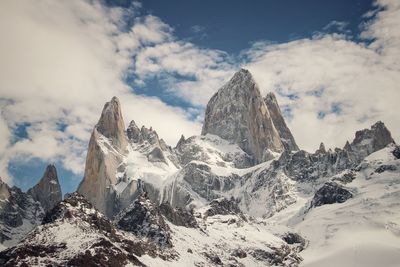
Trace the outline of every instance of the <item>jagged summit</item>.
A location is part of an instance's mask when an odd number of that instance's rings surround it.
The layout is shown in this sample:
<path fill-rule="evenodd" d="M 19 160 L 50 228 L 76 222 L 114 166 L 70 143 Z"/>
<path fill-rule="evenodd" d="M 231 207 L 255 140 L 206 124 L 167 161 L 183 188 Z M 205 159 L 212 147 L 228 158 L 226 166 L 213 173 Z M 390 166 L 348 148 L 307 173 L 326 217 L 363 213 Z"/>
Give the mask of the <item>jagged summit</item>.
<path fill-rule="evenodd" d="M 123 149 L 125 148 L 127 144 L 125 134 L 125 126 L 121 111 L 120 103 L 118 98 L 114 96 L 111 100 L 105 104 L 100 118 L 95 128 L 101 134 L 111 140 L 112 144 Z"/>
<path fill-rule="evenodd" d="M 266 105 L 262 97 L 258 86 L 248 70 L 241 69 L 212 97 L 207 105 L 202 133 L 203 136 L 208 133 L 216 135 L 224 139 L 237 144 L 246 152 L 253 156 L 256 164 L 269 158 L 270 152 L 281 152 L 284 148 L 283 144 Z"/>
<path fill-rule="evenodd" d="M 271 92 L 267 94 L 267 95 L 264 99 L 265 102 L 274 124 L 278 132 L 282 142 L 286 150 L 291 151 L 295 151 L 299 150 L 299 148 L 296 143 L 294 138 L 286 123 L 282 114 L 275 95 L 275 94 Z"/>
<path fill-rule="evenodd" d="M 99 120 L 92 132 L 87 153 L 84 177 L 77 190 L 77 191 L 83 195 L 103 213 L 111 217 L 115 208 L 115 193 L 110 189 L 110 185 L 117 183 L 116 171 L 117 167 L 121 164 L 128 145 L 127 137 L 125 134 L 124 121 L 122 116 L 120 103 L 117 97 L 113 97 L 110 101 L 105 104 Z"/>
<path fill-rule="evenodd" d="M 33 197 L 33 199 L 40 202 L 44 210 L 47 211 L 51 209 L 58 203 L 62 200 L 62 196 L 61 187 L 59 183 L 56 169 L 55 165 L 51 164 L 47 166 L 47 167 L 40 181 L 33 187 L 26 192 Z"/>
<path fill-rule="evenodd" d="M 316 151 L 316 153 L 325 154 L 327 152 L 325 146 L 323 142 L 321 142 L 319 147 Z"/>

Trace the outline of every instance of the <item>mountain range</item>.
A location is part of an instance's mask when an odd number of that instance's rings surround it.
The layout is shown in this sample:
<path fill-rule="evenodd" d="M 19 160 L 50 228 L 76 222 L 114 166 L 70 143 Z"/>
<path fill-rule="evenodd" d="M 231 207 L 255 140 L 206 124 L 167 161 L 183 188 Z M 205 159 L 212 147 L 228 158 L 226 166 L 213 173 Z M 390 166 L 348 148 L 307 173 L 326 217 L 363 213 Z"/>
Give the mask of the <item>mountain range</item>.
<path fill-rule="evenodd" d="M 139 127 L 132 119 L 126 128 L 118 98 L 114 97 L 105 104 L 99 120 L 92 132 L 89 142 L 83 179 L 75 192 L 62 197 L 55 166 L 49 165 L 39 183 L 25 193 L 0 181 L 0 242 L 3 250 L 0 254 L 0 265 L 6 266 L 285 266 L 397 266 L 400 261 L 400 150 L 383 122 L 378 121 L 368 129 L 357 131 L 352 141 L 344 144 L 343 148 L 327 149 L 322 142 L 317 151 L 311 153 L 300 149 L 286 123 L 274 93 L 263 95 L 249 70 L 241 69 L 213 95 L 207 105 L 201 135 L 187 138 L 182 136 L 175 147 L 168 146 L 152 127 Z"/>

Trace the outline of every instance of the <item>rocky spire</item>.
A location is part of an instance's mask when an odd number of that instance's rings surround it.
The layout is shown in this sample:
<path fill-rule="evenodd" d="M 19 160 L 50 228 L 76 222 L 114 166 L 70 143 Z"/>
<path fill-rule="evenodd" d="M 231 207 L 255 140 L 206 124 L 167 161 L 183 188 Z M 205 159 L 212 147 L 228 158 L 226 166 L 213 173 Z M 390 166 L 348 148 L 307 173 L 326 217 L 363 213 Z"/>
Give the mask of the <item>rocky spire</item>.
<path fill-rule="evenodd" d="M 105 104 L 100 118 L 95 128 L 100 133 L 109 139 L 114 146 L 118 148 L 125 149 L 127 145 L 125 134 L 125 127 L 118 98 L 114 96 L 111 100 Z"/>
<path fill-rule="evenodd" d="M 47 167 L 41 179 L 35 186 L 28 190 L 28 194 L 32 196 L 33 199 L 41 203 L 41 205 L 46 212 L 51 209 L 62 200 L 62 194 L 60 185 L 58 179 L 56 168 L 53 164 L 47 165 Z"/>
<path fill-rule="evenodd" d="M 77 190 L 81 194 L 87 198 L 98 209 L 109 217 L 113 217 L 115 210 L 115 195 L 111 188 L 117 181 L 116 172 L 118 168 L 122 168 L 121 163 L 126 152 L 128 141 L 124 131 L 124 122 L 122 116 L 119 100 L 114 96 L 109 103 L 108 101 L 104 107 L 99 121 L 93 130 L 90 140 L 86 159 L 86 163 L 84 177 Z M 102 136 L 107 137 L 106 141 Z"/>
<path fill-rule="evenodd" d="M 136 143 L 139 142 L 140 138 L 140 130 L 138 126 L 136 124 L 134 120 L 132 120 L 129 125 L 127 129 L 127 135 L 129 140 Z"/>
<path fill-rule="evenodd" d="M 267 94 L 267 95 L 264 99 L 265 102 L 272 119 L 273 123 L 279 134 L 282 142 L 285 147 L 286 150 L 291 151 L 295 151 L 299 150 L 299 149 L 291 132 L 287 126 L 283 116 L 282 115 L 281 111 L 274 93 L 271 92 Z"/>
<path fill-rule="evenodd" d="M 316 153 L 325 154 L 326 153 L 326 149 L 324 144 L 325 143 L 321 142 L 319 147 L 320 148 L 316 150 Z"/>
<path fill-rule="evenodd" d="M 214 134 L 224 139 L 237 144 L 246 152 L 254 157 L 255 164 L 265 160 L 270 151 L 278 152 L 282 151 L 284 147 L 280 139 L 279 133 L 275 127 L 270 114 L 264 101 L 260 93 L 258 85 L 255 82 L 249 70 L 241 69 L 211 98 L 207 106 L 205 116 L 205 120 L 202 131 L 202 135 L 209 134 Z"/>
<path fill-rule="evenodd" d="M 349 142 L 350 141 L 346 141 L 346 143 L 343 149 L 346 151 L 351 151 L 351 146 Z"/>
<path fill-rule="evenodd" d="M 176 146 L 176 148 L 180 149 L 183 144 L 184 144 L 186 140 L 183 134 L 182 134 Z"/>

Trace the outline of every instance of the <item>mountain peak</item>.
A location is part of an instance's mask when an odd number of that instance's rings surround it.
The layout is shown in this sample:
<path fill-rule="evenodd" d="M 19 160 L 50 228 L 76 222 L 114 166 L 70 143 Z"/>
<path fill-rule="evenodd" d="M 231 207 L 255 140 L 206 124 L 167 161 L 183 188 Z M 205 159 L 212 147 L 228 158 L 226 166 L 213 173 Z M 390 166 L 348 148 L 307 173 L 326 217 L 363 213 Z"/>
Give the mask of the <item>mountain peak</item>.
<path fill-rule="evenodd" d="M 279 134 L 281 140 L 286 150 L 291 151 L 295 151 L 299 150 L 299 147 L 298 147 L 294 138 L 289 128 L 288 127 L 282 114 L 275 95 L 273 92 L 269 92 L 264 99 L 265 103 L 270 114 L 274 125 L 276 128 Z"/>
<path fill-rule="evenodd" d="M 28 190 L 28 194 L 32 196 L 34 200 L 40 202 L 44 210 L 47 211 L 51 209 L 58 203 L 62 200 L 62 194 L 60 185 L 58 179 L 56 168 L 54 164 L 49 164 L 46 169 L 41 179 L 35 186 Z"/>
<path fill-rule="evenodd" d="M 120 148 L 124 149 L 127 144 L 125 135 L 124 130 L 125 125 L 123 119 L 121 110 L 121 106 L 118 98 L 114 96 L 111 100 L 105 104 L 100 118 L 96 126 L 97 131 L 103 135 L 111 140 L 112 144 Z"/>
<path fill-rule="evenodd" d="M 392 137 L 390 132 L 382 121 L 379 121 L 372 125 L 370 129 L 364 129 L 356 132 L 355 137 L 351 145 L 352 148 L 355 147 L 360 150 L 361 149 L 366 150 L 366 153 L 371 153 L 385 147 L 389 144 L 395 142 Z"/>
<path fill-rule="evenodd" d="M 265 103 L 261 96 L 259 88 L 248 70 L 241 69 L 223 86 L 216 92 L 207 105 L 202 133 L 203 136 L 208 133 L 216 135 L 224 139 L 237 144 L 246 152 L 254 157 L 255 164 L 264 161 L 268 155 L 268 151 L 280 152 L 284 148 L 279 135 L 273 123 L 271 116 Z"/>

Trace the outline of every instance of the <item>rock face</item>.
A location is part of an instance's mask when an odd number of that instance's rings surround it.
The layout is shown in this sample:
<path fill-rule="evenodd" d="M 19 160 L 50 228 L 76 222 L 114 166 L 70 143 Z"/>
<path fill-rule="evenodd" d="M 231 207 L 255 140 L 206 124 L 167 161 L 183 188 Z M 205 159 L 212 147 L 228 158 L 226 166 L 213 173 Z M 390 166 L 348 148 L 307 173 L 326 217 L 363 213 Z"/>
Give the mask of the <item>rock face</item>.
<path fill-rule="evenodd" d="M 234 75 L 230 81 L 226 84 L 212 97 L 207 105 L 202 133 L 203 136 L 208 133 L 216 135 L 226 140 L 237 144 L 247 153 L 254 157 L 254 162 L 259 163 L 264 161 L 269 158 L 271 152 L 281 152 L 284 148 L 278 132 L 272 120 L 271 115 L 261 95 L 257 84 L 248 70 L 242 69 Z"/>
<path fill-rule="evenodd" d="M 379 121 L 372 125 L 371 129 L 367 129 L 361 130 L 356 132 L 355 137 L 351 145 L 351 149 L 358 152 L 360 158 L 363 158 L 372 153 L 381 149 L 385 147 L 389 144 L 394 142 L 390 132 L 386 127 L 383 122 Z"/>
<path fill-rule="evenodd" d="M 120 103 L 117 97 L 113 97 L 110 102 L 107 102 L 104 107 L 100 118 L 95 128 L 101 134 L 110 140 L 113 146 L 120 149 L 122 151 L 126 148 L 127 144 L 125 133 L 125 126 L 122 115 L 121 110 Z"/>
<path fill-rule="evenodd" d="M 163 202 L 159 207 L 160 210 L 162 215 L 169 221 L 175 225 L 179 226 L 183 226 L 189 228 L 197 228 L 198 224 L 193 214 L 193 211 L 187 211 L 186 209 L 180 208 L 174 208 L 167 202 Z"/>
<path fill-rule="evenodd" d="M 394 142 L 389 131 L 382 122 L 377 122 L 368 129 L 357 131 L 354 140 L 349 145 L 348 141 L 343 149 L 337 148 L 333 151 L 329 149 L 328 151 L 325 150 L 325 146 L 321 143 L 320 148 L 314 153 L 309 153 L 303 150 L 293 153 L 283 153 L 279 161 L 284 168 L 286 173 L 294 180 L 301 181 L 306 181 L 315 180 L 321 177 L 325 177 L 336 174 L 342 171 L 356 167 L 365 157 L 372 153 L 381 149 Z"/>
<path fill-rule="evenodd" d="M 118 167 L 122 168 L 121 164 L 128 145 L 124 130 L 124 125 L 120 105 L 117 98 L 113 97 L 111 101 L 106 103 L 104 107 L 100 118 L 92 133 L 90 140 L 86 159 L 86 163 L 84 177 L 77 191 L 86 197 L 90 202 L 94 204 L 96 208 L 111 218 L 115 213 L 115 205 L 116 194 L 112 189 L 112 185 L 117 183 L 117 179 L 116 174 Z"/>
<path fill-rule="evenodd" d="M 311 202 L 311 207 L 316 207 L 328 204 L 341 203 L 342 203 L 351 198 L 352 198 L 353 194 L 343 187 L 338 184 L 334 182 L 327 182 L 316 192 L 314 197 Z"/>
<path fill-rule="evenodd" d="M 123 230 L 130 232 L 141 238 L 149 239 L 157 244 L 161 247 L 170 247 L 172 246 L 170 230 L 167 224 L 164 220 L 160 211 L 160 209 L 149 200 L 146 193 L 144 193 L 129 207 L 127 209 L 117 216 L 115 220 L 118 227 Z"/>
<path fill-rule="evenodd" d="M 54 165 L 48 165 L 45 172 L 42 177 L 38 184 L 36 184 L 33 188 L 29 189 L 27 193 L 32 196 L 33 200 L 39 201 L 45 212 L 51 209 L 62 200 L 62 195 L 61 188 L 59 183 L 56 169 Z"/>
<path fill-rule="evenodd" d="M 31 196 L 23 192 L 15 186 L 11 188 L 0 179 L 0 244 L 13 245 L 21 239 L 33 228 L 39 223 L 43 217 L 44 213 L 40 203 L 35 201 Z"/>
<path fill-rule="evenodd" d="M 35 227 L 40 224 L 46 211 L 50 210 L 62 200 L 62 195 L 60 185 L 58 181 L 57 172 L 54 165 L 48 165 L 41 180 L 33 187 L 27 191 L 27 193 L 24 192 L 16 186 L 10 187 L 0 179 L 0 244 L 6 247 L 14 245 L 23 238 L 30 231 Z"/>
<path fill-rule="evenodd" d="M 176 179 L 167 184 L 164 189 L 162 202 L 169 202 L 174 207 L 185 207 L 198 204 L 200 203 L 193 203 L 200 198 L 204 201 L 209 201 L 221 197 L 223 192 L 226 192 L 233 189 L 236 183 L 240 178 L 238 175 L 234 174 L 219 175 L 213 172 L 210 165 L 199 162 L 193 161 L 182 168 L 175 176 Z"/>
<path fill-rule="evenodd" d="M 231 214 L 235 215 L 242 214 L 242 213 L 237 203 L 233 198 L 229 200 L 225 198 L 221 198 L 219 199 L 215 199 L 210 202 L 209 207 L 205 213 L 205 216 L 223 215 L 227 215 Z"/>
<path fill-rule="evenodd" d="M 129 143 L 134 150 L 138 151 L 146 156 L 148 161 L 156 163 L 158 162 L 163 163 L 169 165 L 168 160 L 170 160 L 175 166 L 179 165 L 178 160 L 173 152 L 171 147 L 167 146 L 164 140 L 159 138 L 158 133 L 151 127 L 147 128 L 143 125 L 140 129 L 132 119 L 127 129 L 127 134 Z"/>
<path fill-rule="evenodd" d="M 181 137 L 175 149 L 175 152 L 179 160 L 180 165 L 184 166 L 193 161 L 200 161 L 209 164 L 225 167 L 246 168 L 252 166 L 252 157 L 245 152 L 235 144 L 231 144 L 227 141 L 217 136 L 208 134 L 201 136 L 193 136 L 187 139 Z"/>
<path fill-rule="evenodd" d="M 283 117 L 275 95 L 271 92 L 272 93 L 268 93 L 264 100 L 271 116 L 274 125 L 278 132 L 282 142 L 284 146 L 287 151 L 295 151 L 299 150 L 299 149 L 291 132 L 287 126 L 285 121 Z"/>

